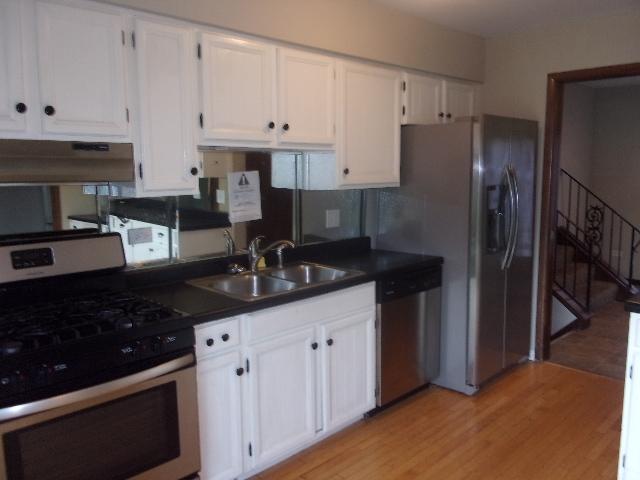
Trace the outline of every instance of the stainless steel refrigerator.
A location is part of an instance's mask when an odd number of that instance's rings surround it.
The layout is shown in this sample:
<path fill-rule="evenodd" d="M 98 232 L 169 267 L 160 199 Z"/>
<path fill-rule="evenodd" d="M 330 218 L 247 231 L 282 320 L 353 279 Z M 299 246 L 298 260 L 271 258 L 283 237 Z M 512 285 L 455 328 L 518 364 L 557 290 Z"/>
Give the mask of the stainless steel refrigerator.
<path fill-rule="evenodd" d="M 475 119 L 440 125 L 408 125 L 402 127 L 401 187 L 382 190 L 377 193 L 376 248 L 443 256 L 441 374 L 433 383 L 469 394 L 510 366 L 528 358 L 531 344 L 536 152 L 538 137 L 537 122 L 489 115 Z"/>

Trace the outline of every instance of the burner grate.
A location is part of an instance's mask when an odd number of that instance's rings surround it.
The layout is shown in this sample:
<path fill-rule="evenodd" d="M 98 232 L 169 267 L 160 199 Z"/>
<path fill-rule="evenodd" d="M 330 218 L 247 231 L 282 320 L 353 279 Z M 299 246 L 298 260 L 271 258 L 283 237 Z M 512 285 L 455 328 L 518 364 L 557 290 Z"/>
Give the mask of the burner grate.
<path fill-rule="evenodd" d="M 106 292 L 65 298 L 57 301 L 38 303 L 26 306 L 16 307 L 0 313 L 0 355 L 8 356 L 49 346 L 67 343 L 81 339 L 139 327 L 175 318 L 180 315 L 173 310 L 162 305 L 126 292 Z"/>

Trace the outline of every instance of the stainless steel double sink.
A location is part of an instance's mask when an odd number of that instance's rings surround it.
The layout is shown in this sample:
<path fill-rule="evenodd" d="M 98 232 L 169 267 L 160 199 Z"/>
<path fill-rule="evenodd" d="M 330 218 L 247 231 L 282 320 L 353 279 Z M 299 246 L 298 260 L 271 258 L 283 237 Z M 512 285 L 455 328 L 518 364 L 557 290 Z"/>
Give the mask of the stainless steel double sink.
<path fill-rule="evenodd" d="M 227 274 L 201 278 L 186 282 L 193 286 L 222 294 L 245 301 L 251 301 L 282 294 L 316 285 L 344 279 L 362 274 L 362 272 L 335 268 L 319 264 L 305 262 L 286 266 L 279 268 L 272 268 L 261 270 L 257 273 L 247 272 L 236 274 Z"/>

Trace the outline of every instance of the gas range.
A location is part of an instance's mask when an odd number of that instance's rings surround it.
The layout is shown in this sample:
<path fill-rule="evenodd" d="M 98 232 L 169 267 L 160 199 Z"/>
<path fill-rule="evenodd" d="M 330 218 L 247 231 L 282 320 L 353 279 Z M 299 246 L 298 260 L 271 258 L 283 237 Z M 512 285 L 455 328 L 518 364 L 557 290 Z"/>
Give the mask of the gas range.
<path fill-rule="evenodd" d="M 81 285 L 96 277 L 122 269 L 125 264 L 120 235 L 116 234 L 87 234 L 71 235 L 67 233 L 58 236 L 34 237 L 2 243 L 0 238 L 0 285 L 5 292 L 13 286 L 21 288 L 20 301 L 11 301 L 11 306 L 0 309 L 0 408 L 75 390 L 146 369 L 193 350 L 194 330 L 180 321 L 185 314 L 130 292 L 102 287 L 89 290 L 69 288 L 58 291 L 56 285 Z M 45 287 L 24 289 L 23 284 L 32 285 L 34 277 L 40 282 L 46 278 Z M 2 280 L 11 279 L 9 287 Z M 79 276 L 80 280 L 70 281 Z"/>
<path fill-rule="evenodd" d="M 198 408 L 193 328 L 183 314 L 127 290 L 127 277 L 119 273 L 126 265 L 121 236 L 116 233 L 63 232 L 20 236 L 16 238 L 0 237 L 0 479 L 105 478 L 171 479 L 193 477 L 199 470 Z"/>

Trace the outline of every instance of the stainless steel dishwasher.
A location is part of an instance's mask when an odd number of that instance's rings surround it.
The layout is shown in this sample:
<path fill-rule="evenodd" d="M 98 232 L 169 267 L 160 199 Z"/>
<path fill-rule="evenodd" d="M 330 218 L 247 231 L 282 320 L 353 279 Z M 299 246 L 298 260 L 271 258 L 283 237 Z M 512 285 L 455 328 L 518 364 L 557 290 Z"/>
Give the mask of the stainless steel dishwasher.
<path fill-rule="evenodd" d="M 441 294 L 442 271 L 440 266 L 391 275 L 377 282 L 377 312 L 378 318 L 377 341 L 378 406 L 383 406 L 408 394 L 425 385 L 439 374 L 440 362 Z"/>

